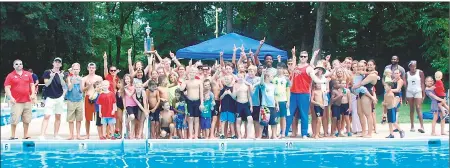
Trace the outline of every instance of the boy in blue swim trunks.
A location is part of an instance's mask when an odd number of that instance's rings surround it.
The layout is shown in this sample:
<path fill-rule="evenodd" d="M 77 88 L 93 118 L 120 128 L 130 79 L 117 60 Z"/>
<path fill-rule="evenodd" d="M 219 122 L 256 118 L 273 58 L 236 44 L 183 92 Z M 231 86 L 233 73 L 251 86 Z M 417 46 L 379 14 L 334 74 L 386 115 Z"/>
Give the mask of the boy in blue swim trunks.
<path fill-rule="evenodd" d="M 209 79 L 205 79 L 203 83 L 204 84 L 203 89 L 204 87 L 204 100 L 203 105 L 204 103 L 204 108 L 201 112 L 200 122 L 200 126 L 203 133 L 203 137 L 201 138 L 205 138 L 209 139 L 210 135 L 211 122 L 212 112 L 214 109 L 215 103 L 214 99 L 214 95 L 211 91 L 211 83 Z"/>
<path fill-rule="evenodd" d="M 384 96 L 384 100 L 382 104 L 387 107 L 387 114 L 382 114 L 385 116 L 387 115 L 387 119 L 389 124 L 389 128 L 390 134 L 387 138 L 394 138 L 393 132 L 393 127 L 394 127 L 399 130 L 400 136 L 402 138 L 404 138 L 405 134 L 405 133 L 399 126 L 396 122 L 397 105 L 400 101 L 400 99 L 399 97 L 395 97 L 394 93 L 392 91 L 392 87 L 395 85 L 391 82 L 386 82 L 384 85 L 385 90 L 386 92 Z"/>
<path fill-rule="evenodd" d="M 220 124 L 221 132 L 220 137 L 221 139 L 225 139 L 225 123 L 229 123 L 227 124 L 230 125 L 231 135 L 232 133 L 232 139 L 236 139 L 237 138 L 235 134 L 235 127 L 233 126 L 235 122 L 236 101 L 234 99 L 235 95 L 232 94 L 233 88 L 233 75 L 230 73 L 226 73 L 228 74 L 223 77 L 223 84 L 224 84 L 221 90 L 219 95 L 220 95 L 221 104 L 220 109 L 221 110 L 220 117 Z M 227 72 L 231 69 L 232 69 L 232 65 L 228 62 L 225 67 Z"/>

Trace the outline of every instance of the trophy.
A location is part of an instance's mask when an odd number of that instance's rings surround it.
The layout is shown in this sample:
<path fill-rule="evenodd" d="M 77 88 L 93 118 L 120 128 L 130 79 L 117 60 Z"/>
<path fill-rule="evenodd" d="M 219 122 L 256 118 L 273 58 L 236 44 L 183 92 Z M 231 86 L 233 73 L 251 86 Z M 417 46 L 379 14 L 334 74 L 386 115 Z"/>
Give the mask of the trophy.
<path fill-rule="evenodd" d="M 152 39 L 149 35 L 151 31 L 152 28 L 151 28 L 148 23 L 147 26 L 145 29 L 145 31 L 147 35 L 144 39 L 144 48 L 146 53 L 152 51 L 154 51 L 153 37 Z"/>

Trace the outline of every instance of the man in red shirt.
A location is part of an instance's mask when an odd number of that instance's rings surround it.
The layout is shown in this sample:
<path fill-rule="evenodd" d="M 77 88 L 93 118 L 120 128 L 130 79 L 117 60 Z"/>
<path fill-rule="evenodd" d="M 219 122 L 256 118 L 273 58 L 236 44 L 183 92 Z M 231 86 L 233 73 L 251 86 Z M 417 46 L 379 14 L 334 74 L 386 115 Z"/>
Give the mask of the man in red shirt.
<path fill-rule="evenodd" d="M 6 94 L 10 99 L 10 103 L 12 104 L 11 109 L 11 136 L 10 140 L 18 139 L 15 136 L 16 125 L 19 123 L 19 119 L 21 116 L 22 120 L 24 129 L 24 139 L 29 139 L 28 134 L 28 126 L 31 121 L 32 117 L 32 103 L 31 101 L 36 99 L 34 82 L 32 76 L 32 74 L 28 72 L 23 70 L 23 65 L 21 60 L 16 60 L 12 63 L 15 70 L 10 73 L 6 78 L 4 85 Z"/>
<path fill-rule="evenodd" d="M 292 50 L 294 65 L 291 70 L 291 75 L 290 79 L 292 83 L 291 89 L 289 109 L 291 112 L 295 113 L 298 108 L 299 114 L 301 121 L 301 132 L 302 138 L 306 138 L 308 133 L 308 120 L 309 120 L 308 116 L 309 112 L 310 98 L 311 88 L 312 82 L 320 84 L 325 84 L 326 82 L 321 80 L 315 75 L 315 71 L 312 66 L 308 62 L 308 54 L 305 50 L 300 53 L 300 63 L 296 66 L 295 48 Z M 316 50 L 313 55 L 311 62 L 312 63 L 315 59 L 319 52 L 319 50 Z M 286 128 L 288 130 L 290 125 L 287 125 Z"/>
<path fill-rule="evenodd" d="M 107 55 L 105 51 L 103 58 L 104 60 L 104 76 L 105 80 L 108 80 L 110 84 L 108 90 L 114 93 L 115 95 L 116 91 L 116 88 L 117 84 L 120 79 L 117 75 L 120 71 L 120 70 L 116 68 L 118 67 L 112 66 L 109 68 L 109 73 L 108 70 Z"/>

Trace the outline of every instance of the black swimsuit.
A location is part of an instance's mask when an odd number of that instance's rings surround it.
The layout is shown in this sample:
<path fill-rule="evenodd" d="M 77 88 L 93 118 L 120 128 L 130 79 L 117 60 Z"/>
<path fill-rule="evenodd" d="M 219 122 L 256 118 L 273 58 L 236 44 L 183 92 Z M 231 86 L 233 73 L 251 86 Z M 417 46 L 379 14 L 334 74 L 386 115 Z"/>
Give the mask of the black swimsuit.
<path fill-rule="evenodd" d="M 370 92 L 368 93 L 372 95 L 372 89 L 374 85 L 371 83 L 369 83 L 365 85 L 362 85 L 367 88 L 367 91 Z M 359 93 L 359 97 L 362 97 L 364 94 L 365 93 Z M 367 76 L 363 79 L 364 80 Z"/>
<path fill-rule="evenodd" d="M 119 92 L 116 92 L 116 100 L 117 108 L 121 109 L 123 112 L 124 106 L 122 97 L 120 97 Z"/>

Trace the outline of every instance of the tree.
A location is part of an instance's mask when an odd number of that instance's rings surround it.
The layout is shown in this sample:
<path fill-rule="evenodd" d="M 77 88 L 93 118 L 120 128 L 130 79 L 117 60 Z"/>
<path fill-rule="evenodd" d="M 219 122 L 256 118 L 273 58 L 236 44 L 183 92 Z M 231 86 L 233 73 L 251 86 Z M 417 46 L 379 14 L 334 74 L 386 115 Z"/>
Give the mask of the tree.
<path fill-rule="evenodd" d="M 317 50 L 321 48 L 322 46 L 323 31 L 324 21 L 326 9 L 326 2 L 319 2 L 318 6 L 316 22 L 316 27 L 314 39 L 313 49 L 312 53 Z M 316 57 L 314 61 L 314 65 L 316 63 L 318 59 L 321 59 L 318 57 Z M 320 54 L 319 55 L 320 57 Z"/>
<path fill-rule="evenodd" d="M 233 9 L 232 4 L 231 2 L 227 2 L 226 5 L 226 31 L 227 33 L 231 33 L 232 32 L 233 16 Z"/>

